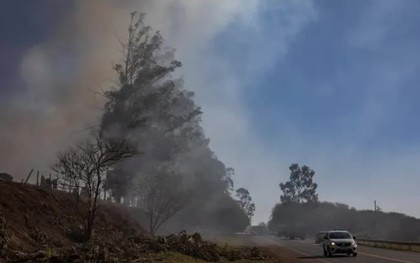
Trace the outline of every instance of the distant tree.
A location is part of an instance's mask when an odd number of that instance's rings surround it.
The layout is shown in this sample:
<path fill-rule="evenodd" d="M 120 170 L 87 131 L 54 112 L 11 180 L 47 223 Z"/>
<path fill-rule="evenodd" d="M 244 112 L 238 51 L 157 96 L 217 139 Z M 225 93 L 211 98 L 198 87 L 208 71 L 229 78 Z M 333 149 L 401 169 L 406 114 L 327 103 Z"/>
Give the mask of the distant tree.
<path fill-rule="evenodd" d="M 282 203 L 295 203 L 299 204 L 304 203 L 312 203 L 318 201 L 318 196 L 316 192 L 317 184 L 313 180 L 315 173 L 312 169 L 305 165 L 301 167 L 297 164 L 292 164 L 289 168 L 291 172 L 289 181 L 285 183 L 280 183 L 280 187 L 283 192 L 283 195 L 281 195 L 280 199 Z"/>
<path fill-rule="evenodd" d="M 183 172 L 184 183 L 191 186 L 194 190 L 190 191 L 192 195 L 187 206 L 180 211 L 171 222 L 165 223 L 165 229 L 181 229 L 193 232 L 221 233 L 230 234 L 243 231 L 249 225 L 250 221 L 244 210 L 240 206 L 238 201 L 235 196 L 235 190 L 233 195 L 228 191 L 226 181 L 222 179 L 226 177 L 226 166 L 216 158 L 208 148 L 199 154 L 195 151 L 192 160 L 188 158 L 188 168 L 193 170 L 191 172 L 192 177 L 187 177 Z"/>
<path fill-rule="evenodd" d="M 236 190 L 236 194 L 240 206 L 248 217 L 248 218 L 252 218 L 252 217 L 254 214 L 255 209 L 255 205 L 252 201 L 252 199 L 248 190 L 244 188 L 240 188 Z"/>
<path fill-rule="evenodd" d="M 131 157 L 138 153 L 137 147 L 133 145 L 124 139 L 119 139 L 104 137 L 98 132 L 93 132 L 91 136 L 85 140 L 80 142 L 76 147 L 72 147 L 62 153 L 58 153 L 58 161 L 54 167 L 56 171 L 60 171 L 59 177 L 68 182 L 73 182 L 77 185 L 81 186 L 86 190 L 88 210 L 84 218 L 85 224 L 85 230 L 86 238 L 90 239 L 92 233 L 97 207 L 97 201 L 102 189 L 103 185 L 106 180 L 107 170 L 120 161 Z"/>
<path fill-rule="evenodd" d="M 268 234 L 268 227 L 266 223 L 262 222 L 261 222 L 256 225 L 250 226 L 248 227 L 248 231 L 246 232 L 253 234 L 259 235 L 263 235 Z"/>
<path fill-rule="evenodd" d="M 369 210 L 357 210 L 344 204 L 336 203 L 320 202 L 315 206 L 309 207 L 305 204 L 277 204 L 273 209 L 271 217 L 268 226 L 271 231 L 276 232 L 283 226 L 292 224 L 296 222 L 303 222 L 305 230 L 308 235 L 314 234 L 321 230 L 325 230 L 337 228 L 347 230 L 361 238 L 371 239 L 394 240 L 419 242 L 420 238 L 420 219 L 394 212 L 388 213 Z"/>
<path fill-rule="evenodd" d="M 258 226 L 264 227 L 267 227 L 267 224 L 264 222 L 260 222 L 259 221 Z"/>
<path fill-rule="evenodd" d="M 269 220 L 268 227 L 273 231 L 278 231 L 277 226 L 287 226 L 300 225 L 304 222 L 307 217 L 307 207 L 302 204 L 292 203 L 279 203 L 273 208 L 270 221 Z"/>
<path fill-rule="evenodd" d="M 230 234 L 237 232 L 241 232 L 245 230 L 250 224 L 250 218 L 246 215 L 241 207 L 237 205 L 237 201 L 233 200 L 227 195 L 226 195 L 219 198 L 217 207 L 211 211 L 206 222 L 211 222 L 215 226 L 214 230 L 219 231 L 223 233 Z"/>

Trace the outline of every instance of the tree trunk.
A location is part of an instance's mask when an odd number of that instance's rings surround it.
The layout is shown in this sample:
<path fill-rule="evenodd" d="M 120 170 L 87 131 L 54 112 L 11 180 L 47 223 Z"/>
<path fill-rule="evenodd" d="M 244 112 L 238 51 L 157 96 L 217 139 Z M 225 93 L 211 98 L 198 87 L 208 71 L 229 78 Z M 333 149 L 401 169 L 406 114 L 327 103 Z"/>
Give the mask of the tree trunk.
<path fill-rule="evenodd" d="M 100 194 L 101 179 L 100 175 L 100 171 L 98 169 L 97 174 L 97 183 L 94 190 L 93 197 L 93 205 L 91 205 L 89 212 L 89 221 L 87 237 L 89 241 L 90 239 L 92 234 L 95 217 L 96 216 L 97 200 Z"/>
<path fill-rule="evenodd" d="M 152 236 L 154 236 L 154 231 L 153 227 L 154 223 L 153 217 L 153 213 L 150 213 L 149 218 L 149 231 Z"/>

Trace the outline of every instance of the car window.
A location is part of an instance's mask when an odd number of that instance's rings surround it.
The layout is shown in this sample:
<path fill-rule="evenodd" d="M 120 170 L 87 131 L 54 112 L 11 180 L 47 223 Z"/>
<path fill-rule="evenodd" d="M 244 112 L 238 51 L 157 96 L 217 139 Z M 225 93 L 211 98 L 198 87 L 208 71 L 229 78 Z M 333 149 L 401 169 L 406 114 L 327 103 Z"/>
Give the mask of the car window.
<path fill-rule="evenodd" d="M 331 232 L 329 235 L 330 239 L 350 239 L 351 237 L 351 235 L 347 232 Z"/>

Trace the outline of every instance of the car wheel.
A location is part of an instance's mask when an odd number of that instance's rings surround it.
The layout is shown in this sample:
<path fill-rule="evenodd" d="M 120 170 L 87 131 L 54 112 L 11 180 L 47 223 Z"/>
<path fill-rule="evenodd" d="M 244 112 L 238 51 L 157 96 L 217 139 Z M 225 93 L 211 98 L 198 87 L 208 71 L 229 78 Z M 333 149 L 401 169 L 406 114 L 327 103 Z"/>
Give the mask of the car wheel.
<path fill-rule="evenodd" d="M 357 257 L 357 252 L 354 252 L 353 255 L 355 257 Z"/>

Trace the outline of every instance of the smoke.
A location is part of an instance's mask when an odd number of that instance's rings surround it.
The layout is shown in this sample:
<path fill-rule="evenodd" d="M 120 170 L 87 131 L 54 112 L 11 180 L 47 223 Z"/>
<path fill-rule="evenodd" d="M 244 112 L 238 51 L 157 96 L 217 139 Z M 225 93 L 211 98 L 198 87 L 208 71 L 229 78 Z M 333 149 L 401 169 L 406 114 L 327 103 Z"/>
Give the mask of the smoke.
<path fill-rule="evenodd" d="M 182 71 L 187 89 L 195 91 L 198 104 L 204 109 L 203 124 L 207 136 L 212 139 L 211 146 L 221 160 L 238 171 L 239 186 L 247 186 L 246 181 L 253 180 L 256 173 L 265 174 L 277 172 L 280 168 L 276 159 L 260 158 L 267 151 L 258 144 L 252 134 L 246 111 L 240 100 L 243 85 L 248 84 L 254 75 L 273 65 L 277 58 L 285 53 L 289 42 L 302 26 L 315 16 L 310 2 L 292 1 L 278 1 L 224 0 L 143 0 L 89 0 L 76 0 L 71 8 L 60 19 L 48 39 L 26 50 L 20 63 L 19 77 L 26 87 L 22 92 L 1 101 L 0 108 L 0 150 L 0 169 L 11 173 L 16 179 L 23 178 L 32 167 L 45 173 L 54 161 L 57 152 L 86 134 L 85 130 L 98 124 L 103 108 L 104 98 L 100 94 L 112 87 L 115 76 L 112 65 L 119 62 L 122 52 L 119 42 L 125 39 L 129 16 L 132 11 L 146 12 L 146 23 L 162 33 L 167 45 L 176 48 L 176 56 L 184 65 Z M 236 33 L 235 38 L 247 39 L 247 50 L 242 61 L 228 61 L 224 58 L 213 54 L 212 40 L 228 30 L 233 25 L 240 25 L 241 30 Z M 279 28 L 283 37 L 273 40 L 260 24 L 260 11 L 274 8 L 286 23 Z M 264 203 L 265 214 L 257 220 L 266 218 L 272 205 L 255 197 L 257 203 Z M 237 62 L 247 65 L 240 74 L 234 66 Z M 264 187 L 258 182 L 254 189 L 259 191 Z M 239 167 L 244 161 L 248 164 Z M 248 152 L 244 148 L 255 150 Z"/>
<path fill-rule="evenodd" d="M 123 1 L 100 0 L 86 1 L 80 0 L 75 2 L 72 10 L 62 17 L 53 34 L 44 42 L 40 43 L 26 51 L 20 64 L 20 77 L 26 85 L 25 91 L 7 99 L 0 106 L 0 118 L 2 126 L 0 133 L 0 148 L 4 149 L 0 157 L 0 168 L 10 172 L 17 178 L 21 178 L 32 168 L 45 171 L 54 159 L 56 152 L 84 134 L 80 131 L 98 124 L 104 100 L 100 93 L 111 87 L 115 76 L 111 66 L 119 61 L 121 50 L 118 39 L 124 40 L 130 12 L 137 10 L 147 13 L 148 22 L 156 29 L 161 29 L 163 34 L 169 36 L 183 36 L 170 43 L 173 47 L 187 45 L 193 49 L 201 45 L 238 13 L 243 12 L 236 7 L 246 8 L 235 1 L 223 5 L 209 1 Z M 196 24 L 201 24 L 205 21 L 213 21 L 197 34 Z"/>

